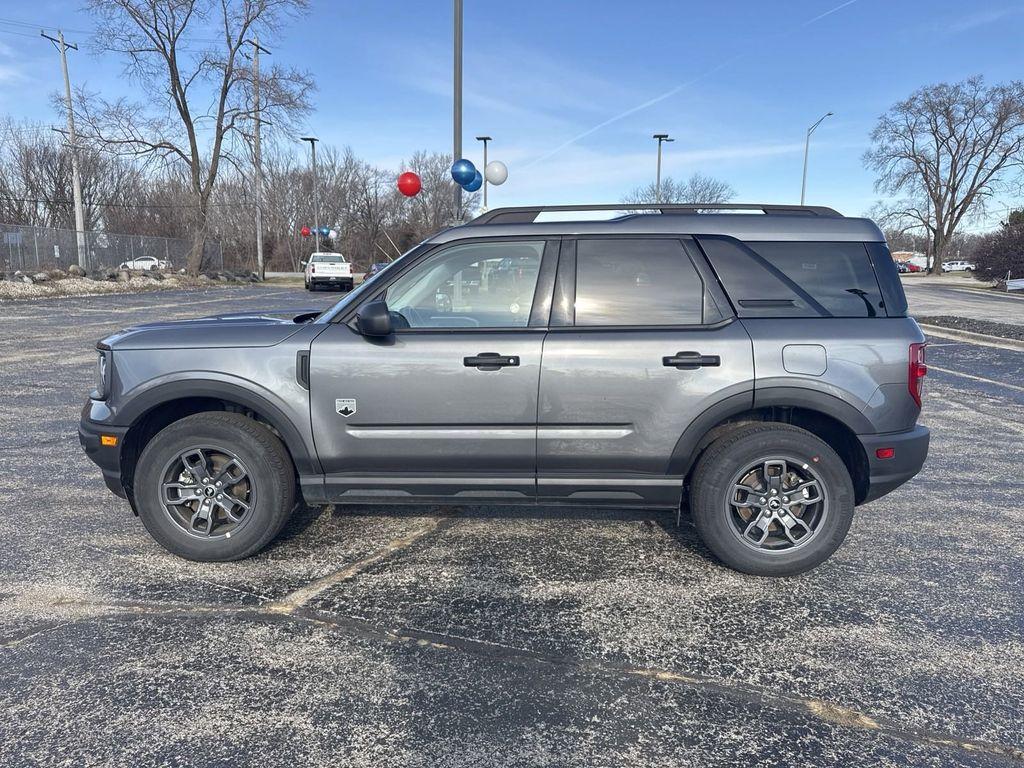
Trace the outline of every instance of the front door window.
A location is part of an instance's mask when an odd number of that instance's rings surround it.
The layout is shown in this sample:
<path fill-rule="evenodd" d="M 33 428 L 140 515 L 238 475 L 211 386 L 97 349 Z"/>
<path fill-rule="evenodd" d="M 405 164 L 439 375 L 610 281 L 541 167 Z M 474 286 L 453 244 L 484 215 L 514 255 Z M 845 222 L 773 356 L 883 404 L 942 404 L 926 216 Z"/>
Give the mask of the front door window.
<path fill-rule="evenodd" d="M 385 298 L 400 327 L 419 328 L 514 328 L 527 326 L 534 297 L 544 245 L 543 241 L 472 243 L 453 246 L 431 256 L 399 278 L 388 288 Z"/>

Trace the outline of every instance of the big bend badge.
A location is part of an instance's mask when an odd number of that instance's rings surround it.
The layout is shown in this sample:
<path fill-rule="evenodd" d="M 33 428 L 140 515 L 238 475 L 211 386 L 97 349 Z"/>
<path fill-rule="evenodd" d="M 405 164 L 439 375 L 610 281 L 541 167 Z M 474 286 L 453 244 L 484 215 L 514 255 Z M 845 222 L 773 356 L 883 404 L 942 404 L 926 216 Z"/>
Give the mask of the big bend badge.
<path fill-rule="evenodd" d="M 336 399 L 335 404 L 336 412 L 340 415 L 347 418 L 356 413 L 357 407 L 357 403 L 355 399 Z"/>

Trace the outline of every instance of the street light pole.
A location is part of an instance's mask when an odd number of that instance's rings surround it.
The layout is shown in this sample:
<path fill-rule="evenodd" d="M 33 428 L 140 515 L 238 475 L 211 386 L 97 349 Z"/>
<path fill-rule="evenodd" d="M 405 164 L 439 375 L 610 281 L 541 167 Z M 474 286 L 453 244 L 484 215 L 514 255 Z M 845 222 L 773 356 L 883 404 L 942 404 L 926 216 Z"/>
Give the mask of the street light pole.
<path fill-rule="evenodd" d="M 313 137 L 301 137 L 301 141 L 308 141 L 311 147 L 312 167 L 312 189 L 314 209 L 314 227 L 315 247 L 314 252 L 319 252 L 320 246 L 319 217 L 319 208 L 317 186 L 316 146 L 317 138 Z"/>
<path fill-rule="evenodd" d="M 675 139 L 669 138 L 668 134 L 655 134 L 651 137 L 658 141 L 657 150 L 656 195 L 656 203 L 661 203 L 661 176 L 662 154 L 662 144 L 665 142 L 671 142 Z"/>
<path fill-rule="evenodd" d="M 483 208 L 486 212 L 488 205 L 487 188 L 488 184 L 486 176 L 486 172 L 488 152 L 488 142 L 493 139 L 489 136 L 477 136 L 476 140 L 483 142 Z"/>
<path fill-rule="evenodd" d="M 827 117 L 832 116 L 834 113 L 828 112 L 820 118 L 811 126 L 807 130 L 805 141 L 805 151 L 803 169 L 800 205 L 804 205 L 805 199 L 807 175 L 810 137 L 815 130 Z"/>
<path fill-rule="evenodd" d="M 453 40 L 454 55 L 453 64 L 453 163 L 462 158 L 462 75 L 463 63 L 462 59 L 463 47 L 463 0 L 453 0 L 454 21 Z M 462 215 L 462 187 L 458 184 L 454 184 L 455 215 L 457 220 L 461 221 Z"/>

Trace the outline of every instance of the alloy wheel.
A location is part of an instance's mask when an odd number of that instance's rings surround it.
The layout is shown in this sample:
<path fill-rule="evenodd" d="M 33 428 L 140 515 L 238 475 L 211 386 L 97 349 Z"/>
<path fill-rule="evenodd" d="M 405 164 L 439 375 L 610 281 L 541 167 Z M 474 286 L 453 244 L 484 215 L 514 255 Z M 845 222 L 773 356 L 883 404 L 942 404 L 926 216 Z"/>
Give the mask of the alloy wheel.
<path fill-rule="evenodd" d="M 160 497 L 165 513 L 179 527 L 191 536 L 206 539 L 229 538 L 247 522 L 256 500 L 256 486 L 248 469 L 236 454 L 222 447 L 203 445 L 189 447 L 170 460 L 161 474 Z"/>
<path fill-rule="evenodd" d="M 775 553 L 789 552 L 804 546 L 813 539 L 826 517 L 828 510 L 828 498 L 825 484 L 814 467 L 806 462 L 789 457 L 771 456 L 750 465 L 736 474 L 728 487 L 727 512 L 733 534 L 745 545 L 760 552 Z"/>

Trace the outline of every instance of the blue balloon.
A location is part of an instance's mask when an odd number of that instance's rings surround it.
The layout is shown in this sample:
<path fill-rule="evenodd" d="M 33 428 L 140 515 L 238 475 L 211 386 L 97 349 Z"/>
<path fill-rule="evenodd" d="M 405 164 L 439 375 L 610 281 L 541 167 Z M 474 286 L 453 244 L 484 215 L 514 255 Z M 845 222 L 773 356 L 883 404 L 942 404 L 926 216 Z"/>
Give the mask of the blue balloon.
<path fill-rule="evenodd" d="M 468 192 L 474 192 L 480 189 L 483 182 L 483 178 L 479 170 L 476 170 L 473 179 L 468 183 L 462 185 L 464 190 Z"/>
<path fill-rule="evenodd" d="M 465 187 L 468 184 L 472 182 L 478 173 L 475 167 L 471 161 L 464 159 L 460 159 L 454 163 L 451 169 L 451 174 L 454 181 L 458 184 Z"/>
<path fill-rule="evenodd" d="M 330 230 L 329 228 L 325 226 L 326 227 L 321 227 L 319 231 L 322 237 L 328 237 Z"/>

